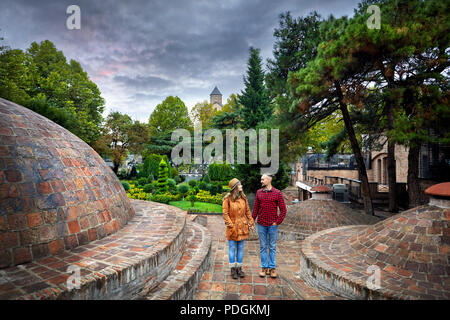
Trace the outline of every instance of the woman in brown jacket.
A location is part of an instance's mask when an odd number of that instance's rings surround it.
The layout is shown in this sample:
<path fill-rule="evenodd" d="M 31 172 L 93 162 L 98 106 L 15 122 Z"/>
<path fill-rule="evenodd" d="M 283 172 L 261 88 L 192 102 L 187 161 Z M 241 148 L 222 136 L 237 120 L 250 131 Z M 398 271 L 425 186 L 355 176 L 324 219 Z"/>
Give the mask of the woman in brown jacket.
<path fill-rule="evenodd" d="M 238 179 L 235 178 L 230 181 L 229 185 L 231 190 L 223 199 L 223 216 L 226 227 L 226 237 L 229 243 L 229 260 L 231 271 L 231 276 L 235 279 L 246 276 L 242 270 L 242 264 L 244 253 L 244 240 L 248 238 L 250 230 L 254 228 L 254 221 L 252 217 L 247 199 L 243 191 L 242 185 Z"/>

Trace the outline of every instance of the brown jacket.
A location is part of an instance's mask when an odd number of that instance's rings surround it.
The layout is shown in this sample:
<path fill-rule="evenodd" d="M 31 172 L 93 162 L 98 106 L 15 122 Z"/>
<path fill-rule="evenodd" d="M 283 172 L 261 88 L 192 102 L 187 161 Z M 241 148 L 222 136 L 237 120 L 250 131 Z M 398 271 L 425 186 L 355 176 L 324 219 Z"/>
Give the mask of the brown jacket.
<path fill-rule="evenodd" d="M 248 202 L 246 198 L 241 197 L 236 201 L 231 199 L 230 195 L 227 195 L 223 200 L 222 209 L 223 207 L 223 217 L 225 222 L 226 228 L 226 236 L 228 240 L 240 241 L 248 238 L 249 234 L 249 227 L 254 227 L 254 221 L 252 217 Z M 248 224 L 246 223 L 248 218 Z"/>

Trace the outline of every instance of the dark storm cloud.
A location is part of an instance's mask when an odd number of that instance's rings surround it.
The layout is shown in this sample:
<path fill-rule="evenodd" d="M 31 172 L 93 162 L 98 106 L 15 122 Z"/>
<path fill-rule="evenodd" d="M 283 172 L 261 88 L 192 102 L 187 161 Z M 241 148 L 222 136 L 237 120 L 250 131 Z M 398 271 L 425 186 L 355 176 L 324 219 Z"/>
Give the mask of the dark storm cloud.
<path fill-rule="evenodd" d="M 136 109 L 143 110 L 142 119 L 147 118 L 152 109 L 167 95 L 178 95 L 190 108 L 195 103 L 209 98 L 210 91 L 216 84 L 224 95 L 224 102 L 231 93 L 238 93 L 242 88 L 242 76 L 245 72 L 249 46 L 260 47 L 264 60 L 271 56 L 274 41 L 273 30 L 278 24 L 278 15 L 288 10 L 295 16 L 305 15 L 315 9 L 324 16 L 331 14 L 336 16 L 351 15 L 358 2 L 357 0 L 288 1 L 236 0 L 229 1 L 193 0 L 75 1 L 47 1 L 3 0 L 0 12 L 0 34 L 11 47 L 25 49 L 34 41 L 51 40 L 68 57 L 79 61 L 101 90 L 108 107 L 125 111 L 130 110 L 130 104 L 136 103 Z M 78 4 L 81 10 L 81 30 L 66 30 L 66 8 L 72 4 Z"/>

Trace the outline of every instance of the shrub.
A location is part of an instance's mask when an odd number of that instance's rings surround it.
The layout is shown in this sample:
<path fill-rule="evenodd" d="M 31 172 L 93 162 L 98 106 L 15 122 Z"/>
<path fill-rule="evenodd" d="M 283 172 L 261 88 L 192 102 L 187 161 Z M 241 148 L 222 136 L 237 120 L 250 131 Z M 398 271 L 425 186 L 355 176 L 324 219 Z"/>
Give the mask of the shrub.
<path fill-rule="evenodd" d="M 206 190 L 211 192 L 212 184 L 211 183 L 207 183 L 206 186 Z"/>
<path fill-rule="evenodd" d="M 150 173 L 147 178 L 147 181 L 148 183 L 152 183 L 153 181 L 154 179 L 155 181 L 154 175 L 151 173 Z"/>
<path fill-rule="evenodd" d="M 201 190 L 207 190 L 207 184 L 205 182 L 201 182 L 198 184 L 198 188 Z"/>
<path fill-rule="evenodd" d="M 191 207 L 193 207 L 195 203 L 196 199 L 197 201 L 196 195 L 190 195 L 188 198 L 188 199 L 190 202 L 191 203 Z"/>
<path fill-rule="evenodd" d="M 141 178 L 140 178 L 136 181 L 138 181 L 138 185 L 145 186 L 143 185 L 147 184 L 148 181 L 147 178 L 143 177 Z"/>
<path fill-rule="evenodd" d="M 130 184 L 128 182 L 124 181 L 120 183 L 122 184 L 123 188 L 124 186 L 125 191 L 128 191 L 130 188 Z"/>
<path fill-rule="evenodd" d="M 184 183 L 183 183 L 179 185 L 178 184 L 177 189 L 180 194 L 182 194 L 183 198 L 184 198 L 184 197 L 189 190 L 189 185 L 188 185 Z"/>
<path fill-rule="evenodd" d="M 198 186 L 196 186 L 192 189 L 195 194 L 196 194 L 200 191 L 199 190 Z"/>
<path fill-rule="evenodd" d="M 232 178 L 233 173 L 231 165 L 227 163 L 213 163 L 209 165 L 208 170 L 208 174 L 211 180 L 214 181 L 219 181 L 228 180 Z"/>
<path fill-rule="evenodd" d="M 211 183 L 211 180 L 208 174 L 207 174 L 203 177 L 202 181 L 208 184 L 209 183 Z"/>
<path fill-rule="evenodd" d="M 196 194 L 197 201 L 202 202 L 217 204 L 221 205 L 222 203 L 222 196 L 220 195 L 211 195 L 210 192 L 203 190 Z"/>
<path fill-rule="evenodd" d="M 147 193 L 150 193 L 155 190 L 155 185 L 152 183 L 148 183 L 143 186 L 143 191 Z"/>
<path fill-rule="evenodd" d="M 167 163 L 163 160 L 165 159 L 161 159 L 161 161 L 159 165 L 158 177 L 157 184 L 157 189 L 164 192 L 167 191 L 168 187 L 168 168 Z"/>
<path fill-rule="evenodd" d="M 176 181 L 173 179 L 169 178 L 167 181 L 169 189 L 171 190 L 175 190 L 176 188 Z"/>
<path fill-rule="evenodd" d="M 188 182 L 189 186 L 194 187 L 197 185 L 197 181 L 193 179 Z"/>
<path fill-rule="evenodd" d="M 176 176 L 174 179 L 177 184 L 181 183 L 182 181 L 181 177 L 180 176 Z"/>

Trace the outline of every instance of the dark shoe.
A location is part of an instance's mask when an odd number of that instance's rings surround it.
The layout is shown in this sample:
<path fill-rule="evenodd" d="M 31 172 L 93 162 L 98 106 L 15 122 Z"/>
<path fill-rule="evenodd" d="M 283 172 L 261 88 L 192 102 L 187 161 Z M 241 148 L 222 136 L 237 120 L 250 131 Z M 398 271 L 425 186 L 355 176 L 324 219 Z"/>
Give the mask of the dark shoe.
<path fill-rule="evenodd" d="M 238 279 L 237 268 L 233 267 L 231 269 L 231 275 L 233 279 Z"/>
<path fill-rule="evenodd" d="M 277 278 L 277 274 L 275 268 L 271 269 L 270 270 L 270 274 L 271 278 Z"/>
<path fill-rule="evenodd" d="M 236 272 L 238 276 L 242 278 L 245 277 L 245 273 L 242 271 L 242 267 L 237 267 L 237 268 Z"/>
<path fill-rule="evenodd" d="M 264 268 L 263 269 L 262 267 L 261 272 L 259 272 L 259 276 L 261 277 L 265 277 L 267 273 L 268 269 Z"/>

